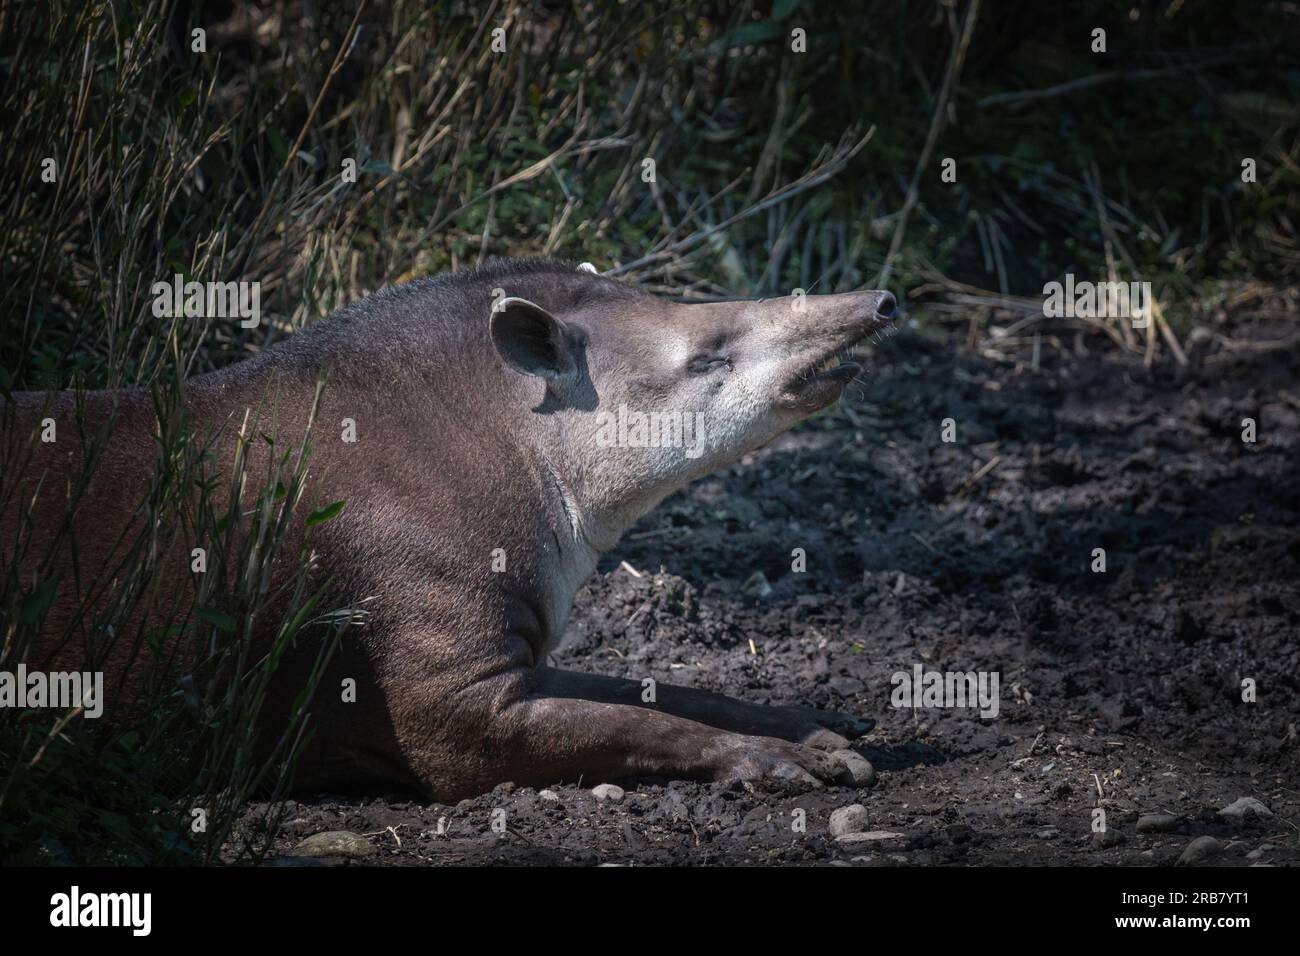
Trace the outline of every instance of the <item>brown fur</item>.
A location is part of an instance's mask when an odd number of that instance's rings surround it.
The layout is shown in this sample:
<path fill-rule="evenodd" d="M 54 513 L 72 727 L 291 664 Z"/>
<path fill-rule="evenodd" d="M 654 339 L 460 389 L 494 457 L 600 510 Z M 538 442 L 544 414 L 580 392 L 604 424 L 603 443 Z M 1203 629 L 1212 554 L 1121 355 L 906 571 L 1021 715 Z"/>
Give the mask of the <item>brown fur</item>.
<path fill-rule="evenodd" d="M 498 287 L 565 321 L 582 361 L 603 363 L 603 374 L 643 380 L 646 396 L 671 387 L 656 378 L 653 327 L 662 322 L 694 340 L 724 333 L 750 314 L 734 303 L 690 307 L 661 300 L 557 262 L 504 262 L 476 272 L 417 282 L 373 295 L 254 358 L 187 383 L 186 406 L 204 434 L 218 434 L 218 474 L 228 474 L 237 429 L 249 408 L 266 422 L 275 404 L 279 448 L 302 439 L 318 376 L 329 376 L 317 418 L 307 503 L 348 502 L 340 516 L 314 530 L 318 583 L 328 582 L 333 603 L 367 608 L 366 622 L 351 628 L 322 686 L 312 745 L 300 765 L 298 785 L 315 788 L 411 784 L 444 801 L 480 792 L 504 780 L 539 784 L 584 775 L 588 781 L 641 773 L 722 779 L 773 776 L 834 779 L 844 768 L 812 746 L 837 747 L 867 723 L 844 715 L 758 707 L 686 689 L 660 687 L 656 705 L 642 704 L 639 684 L 556 671 L 543 665 L 578 584 L 623 528 L 673 488 L 621 489 L 596 462 L 566 444 L 567 424 L 602 403 L 597 379 L 580 368 L 570 380 L 545 382 L 509 367 L 489 342 L 487 319 Z M 19 394 L 5 453 L 12 463 L 47 414 L 59 423 L 57 443 L 35 443 L 32 464 L 3 478 L 20 490 L 2 516 L 1 561 L 11 565 L 19 500 L 36 500 L 32 558 L 51 558 L 62 574 L 60 589 L 44 631 L 53 636 L 64 629 L 96 575 L 108 601 L 155 465 L 154 410 L 147 392 L 83 393 L 80 416 L 72 394 Z M 880 295 L 831 296 L 794 338 L 849 341 L 872 326 Z M 187 540 L 159 560 L 154 602 L 134 615 L 133 626 L 148 631 L 192 601 Z M 53 543 L 65 512 L 65 483 L 81 471 L 86 445 L 74 422 L 91 432 L 113 420 L 111 437 L 72 519 L 79 561 Z M 120 639 L 104 662 L 109 715 L 139 695 L 143 670 Z M 279 676 L 267 729 L 280 722 L 305 673 L 307 648 Z M 56 648 L 46 640 L 29 666 L 81 670 L 85 646 Z M 358 680 L 357 703 L 341 703 L 337 689 L 344 676 Z M 357 444 L 337 441 L 343 418 L 356 420 Z M 507 571 L 493 574 L 490 555 L 498 547 L 507 552 Z M 248 474 L 265 474 L 265 448 L 259 449 Z M 596 347 L 620 335 L 627 348 L 601 353 Z M 588 511 L 575 515 L 573 501 L 594 503 Z"/>

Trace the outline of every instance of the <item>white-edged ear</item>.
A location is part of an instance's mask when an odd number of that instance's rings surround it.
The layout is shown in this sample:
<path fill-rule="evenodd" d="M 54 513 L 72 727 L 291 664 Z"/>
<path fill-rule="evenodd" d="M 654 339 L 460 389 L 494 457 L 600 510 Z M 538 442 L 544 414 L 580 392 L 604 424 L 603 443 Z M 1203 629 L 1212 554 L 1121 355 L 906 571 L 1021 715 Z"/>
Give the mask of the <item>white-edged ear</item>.
<path fill-rule="evenodd" d="M 583 262 L 578 267 L 578 271 L 595 274 L 599 274 L 597 268 L 591 262 Z"/>
<path fill-rule="evenodd" d="M 527 300 L 516 297 L 506 297 L 497 304 L 490 317 L 490 335 L 496 349 L 506 363 L 521 373 L 551 379 L 560 379 L 572 373 L 576 367 L 566 326 L 543 308 Z"/>

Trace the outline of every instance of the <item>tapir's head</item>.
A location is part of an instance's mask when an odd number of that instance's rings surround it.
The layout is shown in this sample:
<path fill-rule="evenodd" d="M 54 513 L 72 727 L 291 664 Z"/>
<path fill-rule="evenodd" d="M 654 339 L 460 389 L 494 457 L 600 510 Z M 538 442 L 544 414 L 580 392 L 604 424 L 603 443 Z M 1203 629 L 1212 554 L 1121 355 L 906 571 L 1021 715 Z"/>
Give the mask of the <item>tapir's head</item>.
<path fill-rule="evenodd" d="M 841 360 L 856 344 L 886 324 L 896 311 L 894 295 L 879 291 L 704 303 L 680 303 L 641 293 L 594 275 L 581 275 L 591 294 L 551 295 L 545 304 L 516 296 L 499 299 L 490 321 L 492 340 L 501 360 L 516 372 L 546 381 L 544 399 L 531 409 L 535 413 L 561 412 L 565 417 L 566 453 L 577 457 L 586 474 L 606 473 L 610 498 L 647 496 L 650 505 L 672 490 L 759 447 L 803 419 L 835 402 L 860 370 L 854 362 Z"/>

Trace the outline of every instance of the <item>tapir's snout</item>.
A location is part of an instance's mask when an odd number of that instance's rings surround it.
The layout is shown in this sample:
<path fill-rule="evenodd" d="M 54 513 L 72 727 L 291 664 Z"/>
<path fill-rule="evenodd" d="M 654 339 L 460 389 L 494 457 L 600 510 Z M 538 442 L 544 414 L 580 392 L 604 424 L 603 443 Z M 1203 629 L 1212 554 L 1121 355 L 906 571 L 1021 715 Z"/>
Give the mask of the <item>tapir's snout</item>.
<path fill-rule="evenodd" d="M 842 297 L 850 301 L 849 311 L 857 321 L 861 322 L 867 332 L 871 332 L 892 320 L 897 312 L 897 300 L 891 292 L 880 290 L 874 290 L 823 297 L 830 303 Z"/>
<path fill-rule="evenodd" d="M 803 316 L 801 339 L 810 346 L 817 339 L 832 338 L 844 344 L 850 344 L 882 328 L 894 319 L 897 313 L 897 300 L 891 292 L 883 290 L 862 291 L 808 297 Z"/>
<path fill-rule="evenodd" d="M 882 290 L 809 297 L 800 317 L 792 323 L 786 338 L 791 350 L 775 404 L 806 414 L 833 403 L 862 368 L 850 358 L 853 348 L 865 338 L 888 324 L 897 314 L 897 300 L 892 293 Z"/>
<path fill-rule="evenodd" d="M 896 315 L 897 307 L 897 302 L 895 296 L 891 293 L 887 291 L 882 291 L 874 293 L 878 298 L 875 308 L 875 313 L 878 318 L 885 321 L 889 321 Z"/>

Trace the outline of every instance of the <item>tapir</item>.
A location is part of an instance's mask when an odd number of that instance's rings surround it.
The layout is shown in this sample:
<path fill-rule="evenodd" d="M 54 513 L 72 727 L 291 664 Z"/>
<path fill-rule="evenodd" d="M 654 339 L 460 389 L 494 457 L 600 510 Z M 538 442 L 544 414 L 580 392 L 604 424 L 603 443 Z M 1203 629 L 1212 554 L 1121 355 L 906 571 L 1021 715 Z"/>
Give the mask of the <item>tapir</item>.
<path fill-rule="evenodd" d="M 187 380 L 183 396 L 188 413 L 229 461 L 237 425 L 250 413 L 265 421 L 272 400 L 281 441 L 303 435 L 318 382 L 325 381 L 315 418 L 309 493 L 321 502 L 345 502 L 336 517 L 312 529 L 313 573 L 339 606 L 365 607 L 365 615 L 345 633 L 313 705 L 313 733 L 296 769 L 299 788 L 339 790 L 412 785 L 431 799 L 451 802 L 508 781 L 520 786 L 644 777 L 820 787 L 852 777 L 838 752 L 873 725 L 867 718 L 800 707 L 761 706 L 694 689 L 659 684 L 651 701 L 643 700 L 641 682 L 556 669 L 547 660 L 564 632 L 575 593 L 625 531 L 671 493 L 751 452 L 838 399 L 860 369 L 839 357 L 892 319 L 896 299 L 885 290 L 706 303 L 668 300 L 570 263 L 547 260 L 491 260 L 479 268 L 410 282 L 369 295 L 247 360 Z M 48 418 L 67 423 L 56 442 L 38 445 L 7 501 L 36 500 L 28 557 L 66 566 L 46 629 L 65 628 L 78 602 L 61 536 L 65 485 L 88 453 L 80 436 L 111 415 L 114 425 L 71 523 L 82 576 L 117 567 L 155 467 L 155 407 L 147 390 L 125 389 L 82 393 L 15 393 L 9 427 L 22 443 Z M 689 418 L 701 428 L 690 442 L 623 440 L 608 424 L 618 410 Z M 157 565 L 183 604 L 191 591 L 188 543 Z M 303 669 L 288 661 L 272 687 L 270 721 L 300 692 Z M 139 661 L 110 653 L 108 687 L 124 698 L 135 692 Z M 18 517 L 13 506 L 4 512 L 1 558 L 9 564 Z M 58 664 L 58 653 L 27 667 Z M 338 693 L 350 678 L 355 694 Z"/>

